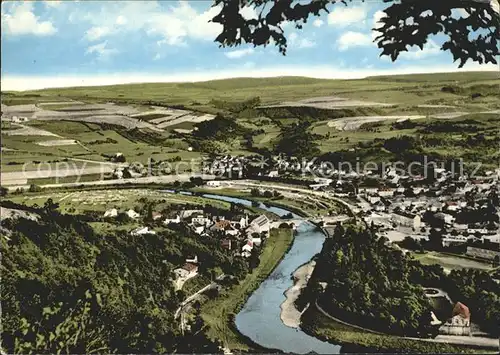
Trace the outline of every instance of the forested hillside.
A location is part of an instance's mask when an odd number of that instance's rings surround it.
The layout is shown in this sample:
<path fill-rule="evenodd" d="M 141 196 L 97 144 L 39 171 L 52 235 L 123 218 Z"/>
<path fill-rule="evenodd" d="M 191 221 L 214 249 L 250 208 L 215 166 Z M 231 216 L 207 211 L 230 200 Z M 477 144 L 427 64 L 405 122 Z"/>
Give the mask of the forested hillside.
<path fill-rule="evenodd" d="M 431 305 L 425 296 L 422 288 L 410 282 L 410 270 L 408 262 L 402 252 L 386 247 L 384 238 L 377 238 L 368 230 L 359 231 L 352 227 L 345 229 L 339 226 L 331 238 L 326 239 L 314 272 L 311 278 L 316 286 L 326 282 L 324 292 L 318 291 L 318 304 L 326 310 L 346 321 L 379 331 L 410 335 L 425 334 L 431 333 L 430 320 Z M 301 302 L 308 300 L 304 297 Z"/>
<path fill-rule="evenodd" d="M 436 287 L 445 290 L 454 302 L 461 302 L 468 305 L 474 322 L 484 331 L 494 336 L 498 336 L 500 320 L 500 286 L 489 273 L 477 270 L 453 270 L 448 276 L 441 267 L 436 265 L 426 266 L 401 251 L 386 245 L 387 239 L 377 236 L 369 229 L 359 230 L 351 226 L 345 228 L 338 226 L 331 238 L 326 239 L 321 252 L 318 256 L 316 266 L 306 289 L 297 300 L 297 307 L 302 308 L 315 301 L 323 309 L 335 317 L 352 324 L 385 333 L 408 336 L 437 336 L 438 329 L 430 325 L 432 311 L 436 311 L 423 291 L 423 287 Z M 451 305 L 446 315 L 451 316 Z"/>
<path fill-rule="evenodd" d="M 191 328 L 192 332 L 182 336 L 174 319 L 174 312 L 185 296 L 182 291 L 175 291 L 171 278 L 174 267 L 183 261 L 188 252 L 198 255 L 202 265 L 217 266 L 225 273 L 244 268 L 240 259 L 234 259 L 221 248 L 219 240 L 209 237 L 204 238 L 203 242 L 188 233 L 179 231 L 163 232 L 157 235 L 133 236 L 124 232 L 102 235 L 97 233 L 79 217 L 59 213 L 56 204 L 49 200 L 44 207 L 34 210 L 39 216 L 38 221 L 21 218 L 4 220 L 2 224 L 2 308 L 3 314 L 2 347 L 9 353 L 96 353 L 208 352 L 218 352 L 217 345 L 205 340 L 201 318 L 197 318 Z"/>

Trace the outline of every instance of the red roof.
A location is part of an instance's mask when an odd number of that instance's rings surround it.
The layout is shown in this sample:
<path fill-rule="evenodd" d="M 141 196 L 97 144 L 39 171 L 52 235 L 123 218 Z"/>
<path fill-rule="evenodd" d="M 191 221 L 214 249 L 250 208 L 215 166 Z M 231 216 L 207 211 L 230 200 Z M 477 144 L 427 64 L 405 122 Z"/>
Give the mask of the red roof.
<path fill-rule="evenodd" d="M 215 227 L 218 229 L 226 229 L 230 227 L 231 225 L 231 221 L 227 220 L 221 220 L 215 223 Z"/>
<path fill-rule="evenodd" d="M 458 315 L 465 319 L 469 319 L 470 317 L 470 313 L 469 308 L 460 302 L 457 302 L 454 307 L 453 310 L 452 317 Z"/>
<path fill-rule="evenodd" d="M 253 247 L 253 241 L 248 240 L 250 241 L 247 242 L 247 246 L 248 245 L 251 247 Z"/>

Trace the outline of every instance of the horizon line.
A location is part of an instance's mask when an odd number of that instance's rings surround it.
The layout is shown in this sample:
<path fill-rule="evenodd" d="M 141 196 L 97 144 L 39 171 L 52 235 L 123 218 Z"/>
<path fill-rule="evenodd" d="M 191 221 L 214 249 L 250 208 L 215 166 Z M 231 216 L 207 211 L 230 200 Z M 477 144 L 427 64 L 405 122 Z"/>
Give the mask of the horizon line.
<path fill-rule="evenodd" d="M 191 72 L 174 74 L 154 73 L 110 73 L 102 74 L 53 76 L 21 75 L 10 75 L 2 73 L 1 77 L 2 87 L 2 92 L 16 92 L 35 91 L 47 89 L 72 88 L 140 84 L 197 83 L 235 79 L 247 79 L 299 77 L 322 80 L 357 80 L 380 76 L 414 75 L 431 74 L 444 74 L 470 72 L 499 72 L 499 67 L 493 64 L 483 65 L 476 65 L 472 64 L 463 68 L 450 68 L 449 66 L 393 68 L 381 69 L 366 68 L 360 69 L 352 69 L 320 66 L 320 67 L 299 68 L 295 67 L 267 68 L 258 69 L 254 68 L 234 71 L 204 71 L 195 70 Z"/>

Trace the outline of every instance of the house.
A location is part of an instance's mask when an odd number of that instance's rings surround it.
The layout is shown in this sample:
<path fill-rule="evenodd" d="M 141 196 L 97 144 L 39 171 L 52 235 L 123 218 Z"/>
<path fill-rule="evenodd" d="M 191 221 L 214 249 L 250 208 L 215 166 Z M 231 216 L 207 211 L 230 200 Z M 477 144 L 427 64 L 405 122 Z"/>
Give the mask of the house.
<path fill-rule="evenodd" d="M 212 181 L 207 181 L 206 185 L 209 187 L 219 187 L 221 186 L 221 182 L 220 181 L 216 181 L 214 180 Z"/>
<path fill-rule="evenodd" d="M 260 246 L 262 242 L 262 238 L 260 236 L 258 237 L 250 236 L 249 239 L 252 243 L 252 244 L 256 246 Z"/>
<path fill-rule="evenodd" d="M 210 230 L 216 232 L 225 232 L 223 233 L 230 235 L 234 235 L 232 236 L 239 234 L 239 231 L 233 226 L 231 221 L 227 220 L 217 220 L 210 228 Z"/>
<path fill-rule="evenodd" d="M 239 220 L 236 220 L 232 221 L 232 224 L 235 225 L 239 225 L 240 229 L 244 229 L 247 228 L 248 224 L 248 215 L 245 215 L 245 217 L 240 217 Z"/>
<path fill-rule="evenodd" d="M 187 279 L 196 276 L 198 272 L 198 266 L 192 263 L 186 263 L 180 268 L 174 270 L 174 274 L 180 279 Z"/>
<path fill-rule="evenodd" d="M 260 234 L 264 232 L 268 234 L 270 229 L 270 222 L 268 218 L 264 215 L 261 215 L 255 219 L 251 222 L 249 228 L 247 229 L 247 233 L 252 234 L 252 233 L 256 233 Z"/>
<path fill-rule="evenodd" d="M 242 248 L 242 252 L 241 254 L 242 256 L 247 258 L 251 256 L 251 253 L 253 249 L 253 242 L 251 241 L 247 241 L 247 242 Z"/>
<path fill-rule="evenodd" d="M 147 227 L 141 227 L 134 229 L 131 233 L 132 236 L 137 236 L 151 234 L 156 234 L 156 232 L 152 230 L 149 230 L 149 227 L 145 226 Z"/>
<path fill-rule="evenodd" d="M 378 191 L 378 195 L 381 197 L 392 197 L 394 194 L 395 189 L 391 189 L 383 188 L 385 189 L 381 189 Z"/>
<path fill-rule="evenodd" d="M 163 224 L 167 225 L 171 223 L 177 224 L 180 223 L 181 219 L 180 221 L 180 216 L 178 215 L 176 215 L 176 217 L 172 219 L 170 219 L 168 218 L 163 221 Z"/>
<path fill-rule="evenodd" d="M 200 235 L 204 233 L 205 229 L 205 227 L 204 225 L 194 224 L 190 226 L 192 227 L 192 228 L 195 233 Z"/>
<path fill-rule="evenodd" d="M 455 219 L 456 218 L 450 215 L 445 213 L 440 212 L 435 214 L 435 217 L 444 221 L 445 224 L 451 225 L 454 223 Z"/>
<path fill-rule="evenodd" d="M 315 178 L 314 181 L 315 182 L 319 184 L 323 184 L 330 185 L 333 181 L 332 179 L 326 178 Z"/>
<path fill-rule="evenodd" d="M 365 188 L 360 188 L 360 190 L 362 193 L 363 191 L 365 195 L 373 194 L 377 194 L 379 189 L 375 187 L 363 187 Z"/>
<path fill-rule="evenodd" d="M 183 220 L 188 218 L 195 214 L 198 215 L 203 214 L 203 210 L 184 210 L 180 212 L 180 218 Z"/>
<path fill-rule="evenodd" d="M 459 244 L 466 243 L 468 239 L 467 237 L 458 235 L 459 236 L 455 236 L 447 235 L 442 240 L 442 245 L 446 247 L 455 244 Z"/>
<path fill-rule="evenodd" d="M 152 216 L 153 220 L 157 220 L 161 218 L 162 216 L 162 214 L 157 212 L 152 212 Z"/>
<path fill-rule="evenodd" d="M 129 209 L 126 213 L 128 217 L 130 217 L 132 219 L 136 219 L 141 216 L 140 215 L 140 214 L 135 211 L 131 209 Z"/>
<path fill-rule="evenodd" d="M 27 122 L 28 120 L 28 118 L 27 117 L 17 116 L 12 116 L 12 122 L 18 123 Z"/>
<path fill-rule="evenodd" d="M 461 302 L 457 302 L 454 307 L 452 312 L 452 316 L 439 330 L 440 334 L 459 335 L 470 335 L 470 311 L 468 307 Z"/>
<path fill-rule="evenodd" d="M 212 223 L 210 219 L 202 215 L 198 215 L 198 216 L 192 218 L 191 221 L 192 224 L 204 225 L 207 226 L 211 224 Z"/>
<path fill-rule="evenodd" d="M 118 213 L 117 209 L 113 208 L 112 209 L 105 211 L 104 216 L 105 217 L 115 217 L 119 214 Z"/>
<path fill-rule="evenodd" d="M 197 264 L 198 262 L 198 260 L 197 255 L 193 255 L 195 256 L 188 256 L 186 259 L 186 263 L 190 263 Z"/>

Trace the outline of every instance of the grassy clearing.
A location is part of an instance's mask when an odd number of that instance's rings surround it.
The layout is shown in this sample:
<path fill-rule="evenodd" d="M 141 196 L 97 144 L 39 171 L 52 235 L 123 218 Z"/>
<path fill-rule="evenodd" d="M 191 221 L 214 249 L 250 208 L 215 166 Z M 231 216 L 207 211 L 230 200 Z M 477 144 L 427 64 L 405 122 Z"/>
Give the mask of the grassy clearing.
<path fill-rule="evenodd" d="M 465 268 L 470 269 L 477 269 L 487 271 L 493 270 L 495 268 L 489 263 L 483 262 L 470 258 L 462 257 L 458 255 L 454 255 L 431 251 L 429 251 L 422 254 L 416 253 L 412 254 L 414 258 L 424 265 L 437 265 L 441 266 L 446 270 L 463 269 Z"/>
<path fill-rule="evenodd" d="M 202 316 L 207 327 L 207 332 L 210 337 L 214 339 L 219 339 L 224 345 L 232 350 L 243 351 L 251 350 L 251 347 L 235 329 L 233 322 L 235 316 L 246 300 L 249 296 L 272 271 L 278 264 L 291 245 L 293 240 L 292 230 L 288 229 L 276 229 L 271 231 L 270 237 L 267 241 L 260 259 L 260 265 L 249 274 L 237 285 L 225 291 L 218 297 L 205 303 L 202 307 Z"/>
<path fill-rule="evenodd" d="M 470 348 L 454 346 L 442 343 L 438 343 L 399 338 L 395 336 L 369 333 L 363 331 L 334 321 L 317 310 L 315 306 L 310 306 L 303 315 L 301 328 L 307 333 L 323 340 L 329 341 L 334 344 L 342 344 L 344 352 L 366 352 L 411 353 L 480 353 L 485 352 Z"/>

